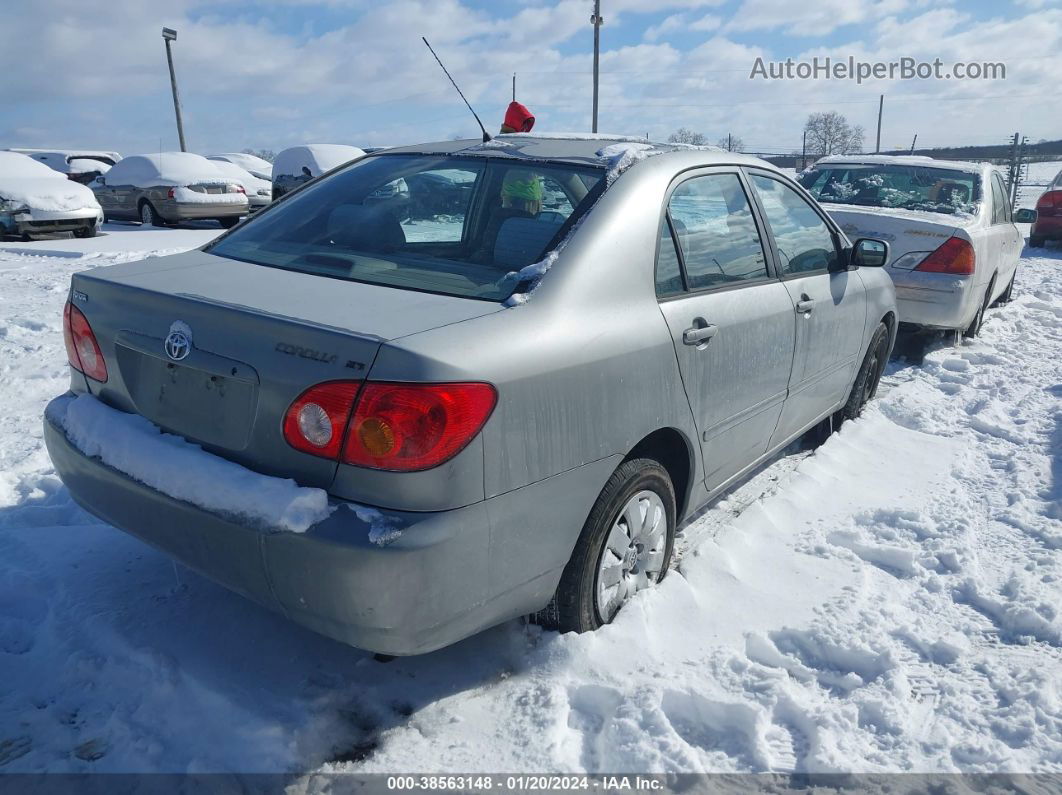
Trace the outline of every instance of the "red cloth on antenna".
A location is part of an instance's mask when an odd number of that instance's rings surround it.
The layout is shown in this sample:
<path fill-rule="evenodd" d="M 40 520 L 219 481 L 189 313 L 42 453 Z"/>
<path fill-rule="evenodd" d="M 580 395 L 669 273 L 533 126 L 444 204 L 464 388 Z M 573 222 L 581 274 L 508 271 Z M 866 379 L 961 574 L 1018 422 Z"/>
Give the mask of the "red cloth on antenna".
<path fill-rule="evenodd" d="M 525 106 L 518 102 L 514 101 L 509 104 L 506 111 L 502 127 L 502 132 L 530 132 L 535 122 L 535 117 Z"/>

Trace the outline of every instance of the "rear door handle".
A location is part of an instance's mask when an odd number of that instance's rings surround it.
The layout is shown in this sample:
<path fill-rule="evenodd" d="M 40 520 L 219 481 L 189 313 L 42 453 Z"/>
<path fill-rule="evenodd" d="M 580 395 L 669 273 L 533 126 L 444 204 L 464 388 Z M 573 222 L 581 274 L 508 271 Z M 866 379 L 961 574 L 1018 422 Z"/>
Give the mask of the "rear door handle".
<path fill-rule="evenodd" d="M 795 311 L 802 314 L 811 313 L 814 309 L 816 301 L 805 295 L 795 304 Z"/>
<path fill-rule="evenodd" d="M 695 318 L 693 327 L 686 329 L 683 333 L 683 343 L 687 345 L 699 345 L 705 343 L 715 336 L 718 331 L 718 326 L 713 324 L 709 324 L 702 318 Z"/>

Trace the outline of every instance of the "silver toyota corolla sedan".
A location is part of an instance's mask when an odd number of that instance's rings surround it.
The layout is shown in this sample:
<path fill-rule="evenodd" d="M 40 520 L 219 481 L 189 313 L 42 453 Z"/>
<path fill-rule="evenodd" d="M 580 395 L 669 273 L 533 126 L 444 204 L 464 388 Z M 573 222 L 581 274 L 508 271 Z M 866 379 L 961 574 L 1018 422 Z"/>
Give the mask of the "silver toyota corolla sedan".
<path fill-rule="evenodd" d="M 65 315 L 72 384 L 47 410 L 44 429 L 52 460 L 75 499 L 92 513 L 159 548 L 220 583 L 328 636 L 383 654 L 414 654 L 433 650 L 503 621 L 531 613 L 548 627 L 585 632 L 610 621 L 631 595 L 660 581 L 668 569 L 676 528 L 699 507 L 807 431 L 857 414 L 874 392 L 895 337 L 896 311 L 883 242 L 849 240 L 796 182 L 761 160 L 724 151 L 631 141 L 523 135 L 390 149 L 360 158 L 295 191 L 201 250 L 74 274 Z M 321 499 L 320 511 L 300 527 L 245 503 L 287 487 Z M 401 180 L 417 194 L 401 212 L 377 198 Z M 163 454 L 149 456 L 130 441 L 130 426 L 146 440 L 165 439 Z M 91 407 L 92 428 L 76 420 Z"/>

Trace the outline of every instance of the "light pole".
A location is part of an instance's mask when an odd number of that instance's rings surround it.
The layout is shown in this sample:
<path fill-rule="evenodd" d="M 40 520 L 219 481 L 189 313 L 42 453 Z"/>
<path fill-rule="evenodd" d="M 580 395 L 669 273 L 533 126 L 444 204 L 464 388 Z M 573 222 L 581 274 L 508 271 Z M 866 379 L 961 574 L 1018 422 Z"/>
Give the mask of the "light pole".
<path fill-rule="evenodd" d="M 599 63 L 600 26 L 604 23 L 600 13 L 600 0 L 595 0 L 594 5 L 594 12 L 591 17 L 591 21 L 594 27 L 594 47 L 593 70 L 593 98 L 592 121 L 592 133 L 598 133 Z"/>
<path fill-rule="evenodd" d="M 177 30 L 164 27 L 162 29 L 162 36 L 165 42 L 165 46 L 169 70 L 180 148 L 182 152 L 187 151 L 185 141 L 180 105 L 171 49 L 171 42 L 176 40 L 177 36 Z"/>

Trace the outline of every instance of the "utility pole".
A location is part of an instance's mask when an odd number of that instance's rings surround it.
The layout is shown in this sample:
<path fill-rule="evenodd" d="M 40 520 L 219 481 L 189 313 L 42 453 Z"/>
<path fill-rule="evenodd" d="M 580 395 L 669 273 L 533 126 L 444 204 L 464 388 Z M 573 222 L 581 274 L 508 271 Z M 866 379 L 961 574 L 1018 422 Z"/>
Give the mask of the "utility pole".
<path fill-rule="evenodd" d="M 177 36 L 177 31 L 169 28 L 162 27 L 162 35 L 165 45 L 171 84 L 180 148 L 182 152 L 187 151 L 186 147 L 178 92 L 171 49 L 171 42 L 176 40 Z"/>
<path fill-rule="evenodd" d="M 916 133 L 913 138 L 910 150 L 910 154 L 914 155 L 913 154 L 917 140 L 918 135 Z"/>
<path fill-rule="evenodd" d="M 732 135 L 728 132 L 727 141 L 728 142 L 727 149 L 729 151 L 733 151 L 732 142 Z"/>
<path fill-rule="evenodd" d="M 598 133 L 599 84 L 599 61 L 600 39 L 600 27 L 603 23 L 600 11 L 600 0 L 594 0 L 594 11 L 591 17 L 591 21 L 594 27 L 593 85 L 592 128 L 592 133 Z"/>
<path fill-rule="evenodd" d="M 881 131 L 884 95 L 882 94 L 879 98 L 879 109 L 877 125 L 876 147 L 875 154 L 880 154 Z"/>
<path fill-rule="evenodd" d="M 512 81 L 512 99 L 515 103 L 516 99 L 516 74 L 514 71 Z"/>
<path fill-rule="evenodd" d="M 806 144 L 807 132 L 805 128 L 803 135 L 801 158 L 801 171 L 805 170 L 807 166 L 806 163 Z"/>

